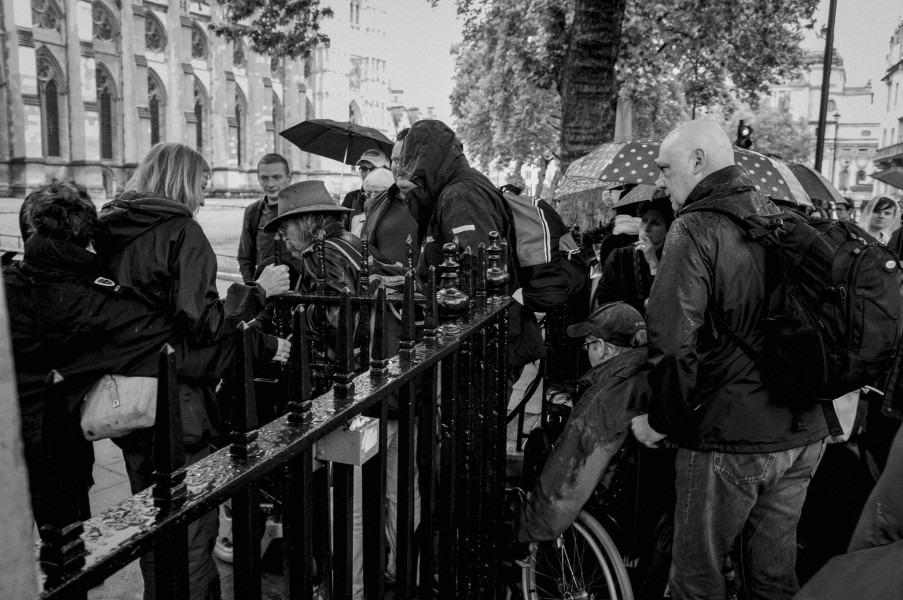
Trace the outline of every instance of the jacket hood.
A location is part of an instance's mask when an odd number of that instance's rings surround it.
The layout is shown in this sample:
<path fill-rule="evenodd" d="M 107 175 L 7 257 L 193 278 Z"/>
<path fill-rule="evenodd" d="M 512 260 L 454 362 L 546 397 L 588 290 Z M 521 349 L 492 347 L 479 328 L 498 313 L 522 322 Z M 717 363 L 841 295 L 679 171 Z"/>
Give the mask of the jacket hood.
<path fill-rule="evenodd" d="M 76 244 L 66 241 L 47 238 L 35 232 L 25 241 L 23 262 L 26 267 L 42 272 L 49 273 L 70 274 L 78 276 L 93 276 L 99 269 L 100 264 L 96 255 Z"/>
<path fill-rule="evenodd" d="M 691 205 L 694 210 L 709 204 L 718 203 L 722 206 L 728 204 L 734 207 L 741 213 L 763 215 L 776 215 L 782 212 L 780 208 L 764 195 L 757 192 L 755 185 L 749 175 L 740 166 L 732 165 L 712 173 L 702 180 L 693 190 L 688 197 L 684 207 L 679 211 L 677 216 L 681 216 Z"/>
<path fill-rule="evenodd" d="M 434 202 L 442 190 L 458 171 L 470 167 L 463 153 L 463 146 L 452 130 L 442 122 L 437 120 L 421 120 L 414 124 L 404 142 L 398 171 L 400 175 L 416 184 L 425 191 Z"/>
<path fill-rule="evenodd" d="M 135 192 L 127 192 L 103 206 L 99 214 L 99 218 L 105 229 L 96 242 L 99 251 L 105 252 L 128 244 L 136 237 L 164 222 L 177 217 L 195 218 L 193 212 L 186 206 L 166 198 L 150 196 Z"/>

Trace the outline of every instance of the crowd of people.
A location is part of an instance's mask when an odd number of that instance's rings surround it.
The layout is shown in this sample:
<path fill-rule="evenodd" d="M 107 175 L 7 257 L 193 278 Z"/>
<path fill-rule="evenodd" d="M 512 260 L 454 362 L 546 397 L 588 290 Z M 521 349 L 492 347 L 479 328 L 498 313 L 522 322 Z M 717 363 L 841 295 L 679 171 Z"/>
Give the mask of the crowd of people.
<path fill-rule="evenodd" d="M 375 147 L 359 157 L 360 187 L 336 202 L 322 181 L 292 182 L 291 164 L 279 154 L 263 155 L 256 170 L 263 195 L 245 209 L 237 258 L 244 283 L 234 283 L 221 299 L 216 286 L 217 259 L 197 219 L 211 171 L 201 154 L 182 144 L 163 143 L 152 147 L 120 195 L 97 212 L 84 188 L 70 181 L 54 181 L 27 196 L 19 214 L 25 253 L 4 270 L 33 512 L 38 526 L 56 519 L 61 502 L 48 491 L 59 466 L 48 468 L 52 447 L 70 448 L 77 487 L 72 518 L 87 519 L 93 454 L 80 420 L 82 406 L 99 379 L 115 374 L 120 380 L 157 376 L 157 354 L 165 342 L 175 349 L 187 465 L 201 459 L 222 443 L 223 404 L 217 397 L 234 353 L 232 332 L 241 321 L 250 323 L 258 365 L 289 361 L 291 344 L 275 335 L 267 299 L 287 291 L 373 293 L 380 284 L 399 291 L 409 267 L 406 240 L 411 239 L 418 281 L 443 261 L 442 246 L 453 241 L 459 248 L 489 246 L 493 230 L 513 248 L 516 241 L 512 214 L 501 191 L 468 163 L 456 134 L 439 120 L 421 120 L 400 134 L 389 157 Z M 572 406 L 570 417 L 516 522 L 512 538 L 522 543 L 554 539 L 570 525 L 629 438 L 655 457 L 655 535 L 639 597 L 695 599 L 726 598 L 725 560 L 735 547 L 742 558 L 742 578 L 748 598 L 788 599 L 798 592 L 796 531 L 810 483 L 825 452 L 830 432 L 818 398 L 786 398 L 770 387 L 760 365 L 717 322 L 759 347 L 765 335 L 761 319 L 766 292 L 765 251 L 722 213 L 683 209 L 716 204 L 759 215 L 768 203 L 734 160 L 733 146 L 718 125 L 701 118 L 678 127 L 663 140 L 657 161 L 660 191 L 640 203 L 618 203 L 608 234 L 595 247 L 589 316 L 568 328 L 567 336 L 581 340 L 591 368 L 579 381 L 551 385 L 549 403 Z M 899 473 L 901 443 L 890 449 L 903 412 L 898 364 L 879 395 L 864 396 L 867 450 L 888 473 Z M 218 570 L 211 556 L 219 525 L 214 511 L 189 528 L 191 599 L 220 598 Z M 152 431 L 144 427 L 113 438 L 122 450 L 133 493 L 152 485 Z M 866 232 L 901 255 L 900 203 L 880 196 L 863 206 L 859 222 Z M 394 576 L 398 466 L 398 398 L 390 398 L 387 450 L 389 580 Z M 54 370 L 62 375 L 54 397 L 66 399 L 65 439 L 45 439 L 45 379 Z M 337 309 L 320 305 L 307 312 L 309 330 L 324 340 L 329 361 L 337 332 Z M 888 527 L 873 511 L 899 488 L 883 482 L 865 506 L 856 548 L 868 545 L 866 528 Z M 401 316 L 393 307 L 384 324 L 389 353 L 399 350 Z M 354 535 L 353 597 L 363 598 L 360 535 Z M 514 252 L 507 253 L 510 295 L 524 285 Z M 359 289 L 363 239 L 369 244 L 369 290 Z M 141 557 L 146 599 L 154 598 L 151 556 Z M 538 359 L 541 352 L 515 347 L 520 363 Z M 853 220 L 852 205 L 836 204 L 837 219 Z M 361 531 L 360 493 L 354 502 L 354 527 Z M 321 244 L 326 277 L 321 279 L 317 246 Z M 415 489 L 415 525 L 419 518 L 419 495 Z M 511 318 L 528 311 L 515 303 Z"/>

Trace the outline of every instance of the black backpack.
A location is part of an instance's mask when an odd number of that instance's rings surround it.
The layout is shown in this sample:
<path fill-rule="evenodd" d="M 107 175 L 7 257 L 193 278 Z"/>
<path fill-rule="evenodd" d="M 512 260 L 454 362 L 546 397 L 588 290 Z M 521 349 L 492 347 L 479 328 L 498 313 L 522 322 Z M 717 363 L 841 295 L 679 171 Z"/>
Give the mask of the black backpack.
<path fill-rule="evenodd" d="M 768 384 L 793 396 L 828 401 L 878 381 L 891 366 L 903 331 L 901 288 L 903 277 L 896 255 L 855 224 L 828 219 L 810 220 L 785 210 L 772 215 L 740 214 L 730 206 L 709 205 L 690 207 L 684 212 L 709 211 L 725 215 L 740 226 L 751 238 L 766 247 L 766 277 L 769 293 L 764 319 L 765 345 L 759 354 L 717 315 L 712 318 L 753 360 L 758 361 Z"/>

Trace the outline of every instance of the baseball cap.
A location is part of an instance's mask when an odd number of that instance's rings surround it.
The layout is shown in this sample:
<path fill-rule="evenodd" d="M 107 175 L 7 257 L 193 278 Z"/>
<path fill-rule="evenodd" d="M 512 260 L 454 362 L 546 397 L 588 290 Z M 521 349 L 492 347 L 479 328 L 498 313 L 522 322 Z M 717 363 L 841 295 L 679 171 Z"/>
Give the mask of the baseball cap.
<path fill-rule="evenodd" d="M 603 305 L 594 310 L 584 322 L 568 326 L 567 333 L 569 337 L 578 338 L 591 335 L 615 345 L 625 347 L 633 347 L 635 338 L 638 331 L 645 331 L 646 327 L 643 317 L 636 309 L 623 302 L 611 302 Z"/>
<path fill-rule="evenodd" d="M 359 166 L 364 162 L 370 163 L 376 168 L 385 167 L 383 168 L 388 168 L 390 164 L 385 154 L 381 151 L 377 149 L 369 149 L 362 154 L 360 158 L 355 164 Z"/>

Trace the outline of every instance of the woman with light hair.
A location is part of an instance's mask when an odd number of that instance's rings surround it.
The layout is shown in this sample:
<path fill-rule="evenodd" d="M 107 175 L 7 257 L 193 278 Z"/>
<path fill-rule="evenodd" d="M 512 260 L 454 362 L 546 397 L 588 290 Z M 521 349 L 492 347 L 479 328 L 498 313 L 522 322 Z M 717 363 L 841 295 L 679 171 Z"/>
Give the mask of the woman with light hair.
<path fill-rule="evenodd" d="M 174 143 L 161 143 L 153 147 L 127 183 L 123 194 L 103 207 L 99 216 L 104 231 L 94 242 L 98 253 L 118 283 L 133 290 L 144 301 L 166 314 L 173 323 L 173 338 L 168 343 L 190 356 L 195 349 L 210 345 L 228 337 L 242 320 L 250 321 L 262 309 L 267 296 L 288 291 L 288 275 L 286 266 L 270 267 L 251 285 L 235 283 L 230 288 L 225 301 L 220 299 L 217 288 L 217 260 L 210 243 L 194 215 L 204 203 L 204 192 L 210 179 L 210 169 L 205 159 L 191 147 Z M 207 407 L 215 407 L 214 389 L 217 381 L 202 371 L 189 375 L 180 370 L 179 385 L 182 407 L 183 432 L 187 465 L 209 454 L 217 431 Z M 189 526 L 189 564 L 190 596 L 192 600 L 219 599 L 219 576 L 210 552 L 217 534 L 217 516 L 214 510 Z M 123 450 L 133 494 L 152 485 L 152 430 L 140 430 L 115 441 Z M 151 555 L 140 559 L 145 585 L 144 600 L 155 598 Z M 290 346 L 283 340 L 279 340 L 275 360 L 286 360 Z"/>
<path fill-rule="evenodd" d="M 895 200 L 886 196 L 878 196 L 868 201 L 863 207 L 858 224 L 881 243 L 887 245 L 895 231 L 900 228 L 900 204 Z"/>

